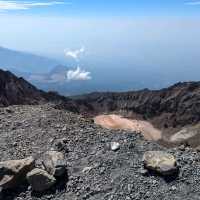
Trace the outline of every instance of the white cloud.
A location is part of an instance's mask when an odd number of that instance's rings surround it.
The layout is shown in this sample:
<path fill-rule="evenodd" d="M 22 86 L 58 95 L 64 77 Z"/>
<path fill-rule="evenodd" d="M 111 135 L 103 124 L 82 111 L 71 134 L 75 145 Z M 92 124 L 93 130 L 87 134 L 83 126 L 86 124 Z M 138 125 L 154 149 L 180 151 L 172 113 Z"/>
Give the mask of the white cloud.
<path fill-rule="evenodd" d="M 82 48 L 75 50 L 65 49 L 64 52 L 66 57 L 70 57 L 76 60 L 77 62 L 81 54 L 85 52 L 85 48 L 84 47 L 80 47 Z"/>
<path fill-rule="evenodd" d="M 66 4 L 72 4 L 69 2 L 67 3 L 62 1 L 58 1 L 42 2 L 29 2 L 25 1 L 21 2 L 17 1 L 0 1 L 0 10 L 25 10 L 30 9 L 34 7 L 41 7 L 57 5 Z"/>
<path fill-rule="evenodd" d="M 78 68 L 74 70 L 71 70 L 67 71 L 67 79 L 68 81 L 72 81 L 75 80 L 75 81 L 79 80 L 86 81 L 84 80 L 89 80 L 93 77 L 91 77 L 91 73 L 81 69 L 80 67 L 76 67 Z"/>
<path fill-rule="evenodd" d="M 189 2 L 185 2 L 185 5 L 200 5 L 200 1 L 191 1 Z"/>

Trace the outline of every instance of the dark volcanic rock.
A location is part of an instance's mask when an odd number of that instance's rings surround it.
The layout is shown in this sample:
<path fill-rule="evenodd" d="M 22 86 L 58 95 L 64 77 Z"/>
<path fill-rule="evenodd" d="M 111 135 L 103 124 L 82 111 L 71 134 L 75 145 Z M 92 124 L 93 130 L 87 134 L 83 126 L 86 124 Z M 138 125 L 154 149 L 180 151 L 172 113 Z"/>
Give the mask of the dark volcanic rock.
<path fill-rule="evenodd" d="M 2 107 L 12 105 L 32 105 L 50 102 L 58 103 L 65 102 L 68 106 L 69 110 L 74 110 L 75 112 L 75 109 L 71 100 L 65 97 L 61 96 L 55 92 L 45 92 L 41 90 L 38 89 L 28 82 L 22 78 L 19 78 L 15 76 L 15 75 L 8 71 L 4 71 L 0 69 L 0 107 Z"/>
<path fill-rule="evenodd" d="M 11 73 L 7 71 L 7 72 L 0 70 L 0 106 L 6 106 L 16 104 L 38 104 L 38 102 L 44 102 L 44 97 L 42 96 L 42 92 L 38 90 L 37 89 L 22 78 L 18 78 Z"/>
<path fill-rule="evenodd" d="M 42 192 L 40 191 L 44 191 L 50 188 L 56 183 L 56 179 L 51 175 L 49 174 L 45 171 L 44 170 L 35 168 L 36 169 L 34 169 L 27 174 L 27 179 L 30 184 L 32 188 L 32 190 Z"/>

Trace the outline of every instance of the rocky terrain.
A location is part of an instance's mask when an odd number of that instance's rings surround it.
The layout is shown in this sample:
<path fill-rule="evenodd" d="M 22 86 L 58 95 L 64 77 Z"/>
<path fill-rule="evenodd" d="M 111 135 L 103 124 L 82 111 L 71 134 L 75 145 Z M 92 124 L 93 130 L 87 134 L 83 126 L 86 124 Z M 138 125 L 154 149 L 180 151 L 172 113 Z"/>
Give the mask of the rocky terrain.
<path fill-rule="evenodd" d="M 111 200 L 150 199 L 148 200 L 163 199 L 172 200 L 176 199 L 195 200 L 200 198 L 200 153 L 198 148 L 190 148 L 188 133 L 192 134 L 192 144 L 199 145 L 199 107 L 200 83 L 182 83 L 160 91 L 152 91 L 146 90 L 137 92 L 119 93 L 96 93 L 79 97 L 67 98 L 52 92 L 46 93 L 36 88 L 23 79 L 15 77 L 11 72 L 0 71 L 0 199 L 5 200 L 69 200 L 95 200 L 100 199 Z M 175 147 L 167 148 L 161 143 L 145 140 L 140 133 L 126 130 L 114 130 L 106 129 L 94 124 L 92 117 L 104 113 L 115 113 L 148 121 L 163 129 L 177 129 L 177 133 L 169 138 L 174 141 L 186 138 L 186 144 L 177 143 Z M 178 127 L 183 128 L 178 131 Z"/>
<path fill-rule="evenodd" d="M 10 189 L 3 189 L 1 196 L 1 200 L 21 200 L 25 199 L 44 200 L 50 199 L 55 200 L 70 199 L 68 200 L 99 199 L 111 200 L 146 199 L 185 199 L 192 200 L 199 199 L 200 191 L 200 157 L 198 151 L 182 146 L 175 148 L 168 149 L 153 142 L 145 141 L 140 134 L 136 134 L 122 131 L 104 129 L 95 125 L 92 121 L 67 111 L 55 109 L 53 104 L 44 104 L 46 105 L 18 106 L 12 106 L 5 108 L 0 108 L 0 122 L 1 126 L 0 139 L 0 155 L 1 161 L 15 160 L 22 159 L 32 156 L 36 158 L 43 153 L 54 150 L 63 154 L 66 165 L 66 169 L 67 175 L 60 177 L 48 190 L 42 191 L 33 191 L 33 186 L 26 182 L 18 184 L 18 187 Z M 168 152 L 177 159 L 168 157 L 172 163 L 177 162 L 179 169 L 178 173 L 165 176 L 157 174 L 152 171 L 148 171 L 144 169 L 143 155 L 150 150 Z M 0 166 L 0 184 L 2 184 L 2 177 L 5 173 Z M 156 169 L 168 172 L 169 168 L 165 166 Z M 151 167 L 157 168 L 150 163 Z M 166 159 L 163 164 L 166 163 Z"/>

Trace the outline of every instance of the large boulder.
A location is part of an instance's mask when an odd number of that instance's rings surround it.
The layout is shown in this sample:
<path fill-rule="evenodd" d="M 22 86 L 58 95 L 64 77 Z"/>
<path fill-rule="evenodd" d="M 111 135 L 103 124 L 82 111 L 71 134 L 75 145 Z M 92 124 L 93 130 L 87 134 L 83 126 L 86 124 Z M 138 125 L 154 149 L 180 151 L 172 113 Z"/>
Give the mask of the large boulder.
<path fill-rule="evenodd" d="M 45 171 L 41 169 L 36 168 L 34 169 L 30 172 L 27 175 L 27 179 L 32 188 L 33 191 L 36 191 L 41 192 L 46 190 L 50 188 L 56 183 L 56 179 L 51 175 L 49 174 Z"/>
<path fill-rule="evenodd" d="M 26 178 L 26 174 L 34 168 L 34 158 L 32 157 L 28 157 L 28 158 L 20 160 L 12 160 L 1 162 L 0 163 L 0 188 L 6 189 L 11 188 L 13 188 L 17 186 Z"/>
<path fill-rule="evenodd" d="M 64 175 L 66 171 L 66 162 L 63 153 L 55 151 L 49 151 L 45 153 L 42 158 L 42 162 L 45 169 L 48 173 L 56 177 L 58 177 Z"/>
<path fill-rule="evenodd" d="M 168 153 L 161 151 L 148 151 L 147 153 L 146 151 L 143 157 L 144 165 L 146 169 L 152 170 L 160 174 L 165 175 L 169 175 L 173 174 L 178 171 L 177 164 L 176 160 L 174 156 Z"/>

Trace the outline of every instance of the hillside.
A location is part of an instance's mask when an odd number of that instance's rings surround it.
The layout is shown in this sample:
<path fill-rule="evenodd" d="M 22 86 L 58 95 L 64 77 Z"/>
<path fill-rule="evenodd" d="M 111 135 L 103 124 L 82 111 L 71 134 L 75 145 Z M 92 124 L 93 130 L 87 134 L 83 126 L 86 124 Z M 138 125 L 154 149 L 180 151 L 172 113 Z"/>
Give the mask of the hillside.
<path fill-rule="evenodd" d="M 37 90 L 37 89 L 22 78 L 18 78 L 11 73 L 7 71 L 7 72 L 0 70 L 0 106 L 6 106 L 16 104 L 34 104 L 40 102 L 44 102 L 45 100 L 41 91 Z"/>
<path fill-rule="evenodd" d="M 1 161 L 5 161 L 11 159 L 21 159 L 30 156 L 34 156 L 53 149 L 57 150 L 64 154 L 66 164 L 67 175 L 57 180 L 56 184 L 46 191 L 36 192 L 26 183 L 21 183 L 13 189 L 9 189 L 3 190 L 1 194 L 2 200 L 25 200 L 29 199 L 40 200 L 85 200 L 98 200 L 102 199 L 109 200 L 120 200 L 135 199 L 142 200 L 147 199 L 151 200 L 186 199 L 198 199 L 200 192 L 200 175 L 199 177 L 200 164 L 199 153 L 189 148 L 179 148 L 167 149 L 153 142 L 147 142 L 138 134 L 125 131 L 112 131 L 107 129 L 103 129 L 78 115 L 69 112 L 57 110 L 48 105 L 34 106 L 13 106 L 6 108 L 0 108 L 1 131 L 0 136 L 0 153 Z M 164 177 L 149 173 L 144 169 L 142 158 L 144 153 L 151 150 L 162 151 L 170 153 L 176 157 L 180 171 L 178 175 Z M 114 151 L 110 148 L 114 141 L 120 144 L 119 149 Z M 0 167 L 0 185 L 1 183 L 2 171 Z"/>
<path fill-rule="evenodd" d="M 41 90 L 38 89 L 27 81 L 21 77 L 19 78 L 13 74 L 11 72 L 7 71 L 0 70 L 0 107 L 2 107 L 12 105 L 32 105 L 36 104 L 53 103 L 58 104 L 62 103 L 66 103 L 70 109 L 71 104 L 71 100 L 58 94 L 55 92 L 45 92 Z"/>

